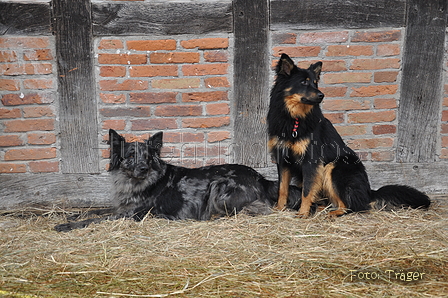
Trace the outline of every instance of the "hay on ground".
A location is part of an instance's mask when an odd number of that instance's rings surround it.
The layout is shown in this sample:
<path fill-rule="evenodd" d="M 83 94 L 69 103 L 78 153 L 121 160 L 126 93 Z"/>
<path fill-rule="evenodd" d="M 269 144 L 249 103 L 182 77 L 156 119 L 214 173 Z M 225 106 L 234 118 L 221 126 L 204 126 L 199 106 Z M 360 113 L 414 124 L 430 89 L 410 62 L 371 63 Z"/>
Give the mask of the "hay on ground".
<path fill-rule="evenodd" d="M 56 233 L 53 226 L 64 221 L 63 213 L 52 210 L 30 210 L 41 216 L 30 216 L 26 209 L 0 216 L 0 296 L 9 297 L 303 297 L 439 297 L 448 292 L 448 198 L 435 196 L 435 202 L 429 211 L 405 210 L 351 214 L 332 220 L 321 214 L 309 219 L 298 219 L 293 212 L 276 212 L 270 215 L 253 217 L 242 215 L 210 221 L 171 221 L 148 217 L 142 222 L 127 220 L 108 221 L 67 233 Z"/>

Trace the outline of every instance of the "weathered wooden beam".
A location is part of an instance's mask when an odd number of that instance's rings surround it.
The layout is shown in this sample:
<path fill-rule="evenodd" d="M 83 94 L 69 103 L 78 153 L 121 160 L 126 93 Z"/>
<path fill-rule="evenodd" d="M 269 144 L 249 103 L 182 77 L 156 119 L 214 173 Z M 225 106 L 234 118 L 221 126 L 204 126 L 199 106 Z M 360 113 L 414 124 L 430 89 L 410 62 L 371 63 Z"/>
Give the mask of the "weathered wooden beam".
<path fill-rule="evenodd" d="M 441 106 L 443 87 L 445 40 L 447 21 L 447 0 L 409 0 L 406 34 L 403 52 L 400 105 L 398 115 L 398 133 L 397 160 L 401 162 L 428 162 L 437 160 L 436 153 L 439 134 Z"/>
<path fill-rule="evenodd" d="M 337 0 L 315 1 L 317 0 L 271 0 L 271 30 L 300 29 L 327 29 L 342 28 L 346 29 L 355 28 L 400 27 L 405 26 L 406 0 L 359 0 L 355 1 Z"/>
<path fill-rule="evenodd" d="M 203 34 L 215 32 L 232 32 L 232 1 L 228 0 L 217 2 L 159 2 L 153 3 L 149 2 L 139 3 L 92 3 L 93 21 L 94 19 L 93 28 L 95 36 L 112 35 L 136 35 L 159 34 L 167 35 L 180 34 Z"/>
<path fill-rule="evenodd" d="M 270 160 L 266 155 L 266 143 L 267 139 L 266 118 L 269 101 L 269 84 L 270 66 L 268 33 L 269 35 L 269 0 L 234 0 L 234 13 L 235 17 L 234 26 L 235 43 L 234 56 L 234 138 L 236 146 L 234 147 L 235 161 L 239 163 L 254 167 L 265 167 Z"/>
<path fill-rule="evenodd" d="M 51 22 L 50 18 L 51 14 L 50 3 L 8 3 L 2 2 L 0 5 L 0 35 L 51 35 Z"/>
<path fill-rule="evenodd" d="M 54 25 L 58 74 L 59 121 L 60 135 L 61 168 L 63 173 L 98 173 L 99 169 L 97 105 L 95 91 L 93 41 L 90 0 L 52 0 L 54 20 Z"/>

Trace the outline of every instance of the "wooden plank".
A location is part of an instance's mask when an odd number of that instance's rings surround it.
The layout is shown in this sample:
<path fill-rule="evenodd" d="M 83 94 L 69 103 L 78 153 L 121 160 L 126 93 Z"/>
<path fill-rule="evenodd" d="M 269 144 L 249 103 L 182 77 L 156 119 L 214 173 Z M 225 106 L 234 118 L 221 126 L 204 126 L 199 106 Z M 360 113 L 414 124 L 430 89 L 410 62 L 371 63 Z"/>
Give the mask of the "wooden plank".
<path fill-rule="evenodd" d="M 236 146 L 234 148 L 235 162 L 254 167 L 266 167 L 270 159 L 266 150 L 267 131 L 266 124 L 266 117 L 268 109 L 270 84 L 269 83 L 270 67 L 268 35 L 269 31 L 269 15 L 268 10 L 269 0 L 234 0 L 234 7 L 235 20 L 234 25 L 235 42 L 234 57 L 234 105 L 236 112 L 234 116 L 234 138 Z"/>
<path fill-rule="evenodd" d="M 59 110 L 59 121 L 61 148 L 61 168 L 63 173 L 99 173 L 98 133 L 97 106 L 95 92 L 95 84 L 93 54 L 93 41 L 90 2 L 89 0 L 73 0 L 69 1 L 59 0 L 52 1 L 54 12 L 54 29 L 55 33 L 58 74 Z"/>
<path fill-rule="evenodd" d="M 35 205 L 56 206 L 65 208 L 72 207 L 110 207 L 112 195 L 111 191 L 112 183 L 108 173 L 98 175 L 42 173 L 43 174 L 26 174 L 0 175 L 0 210 L 7 210 Z M 429 194 L 435 194 L 448 193 L 448 170 L 448 163 L 407 163 L 403 164 L 381 163 L 365 163 L 373 189 L 377 189 L 382 186 L 390 184 L 402 184 L 414 187 Z M 277 168 L 270 167 L 256 169 L 270 180 L 277 180 Z"/>
<path fill-rule="evenodd" d="M 114 35 L 136 35 L 159 34 L 163 35 L 184 34 L 204 34 L 214 32 L 232 32 L 232 2 L 231 0 L 216 2 L 159 2 L 153 3 L 149 2 L 139 3 L 92 3 L 92 10 L 94 22 L 93 27 L 95 36 Z"/>
<path fill-rule="evenodd" d="M 51 23 L 50 18 L 51 12 L 50 7 L 50 3 L 6 3 L 2 2 L 0 5 L 0 35 L 51 35 Z"/>
<path fill-rule="evenodd" d="M 112 198 L 110 176 L 109 174 L 96 175 L 82 174 L 69 174 L 44 173 L 40 174 L 26 174 L 0 175 L 0 209 L 6 210 L 28 206 L 39 205 L 69 207 L 97 207 L 110 206 Z"/>
<path fill-rule="evenodd" d="M 271 30 L 302 29 L 312 29 L 357 28 L 403 27 L 405 24 L 406 0 L 359 0 L 355 1 L 339 0 L 327 0 L 323 1 L 309 0 L 271 0 Z"/>
<path fill-rule="evenodd" d="M 408 17 L 402 63 L 402 69 L 400 106 L 398 114 L 398 133 L 397 160 L 401 162 L 422 162 L 437 161 L 436 153 L 439 136 L 441 102 L 443 98 L 443 75 L 445 39 L 445 32 L 447 24 L 447 17 L 446 13 L 447 5 L 447 0 L 429 0 L 425 1 L 415 0 L 409 0 Z"/>

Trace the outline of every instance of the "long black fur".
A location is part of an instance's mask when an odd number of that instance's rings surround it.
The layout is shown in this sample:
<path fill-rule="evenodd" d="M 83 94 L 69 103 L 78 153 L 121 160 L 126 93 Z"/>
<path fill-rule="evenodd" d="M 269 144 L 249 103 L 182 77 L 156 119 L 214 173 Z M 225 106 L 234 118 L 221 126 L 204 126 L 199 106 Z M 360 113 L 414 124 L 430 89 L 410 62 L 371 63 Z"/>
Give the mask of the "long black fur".
<path fill-rule="evenodd" d="M 279 176 L 279 195 L 277 209 L 284 209 L 285 192 L 281 192 L 281 184 L 290 182 L 289 173 L 298 180 L 303 191 L 299 215 L 306 217 L 309 213 L 309 204 L 319 201 L 323 198 L 327 198 L 338 209 L 330 215 L 341 215 L 347 212 L 353 212 L 367 210 L 372 206 L 379 209 L 397 207 L 427 208 L 430 204 L 429 198 L 424 194 L 410 186 L 394 185 L 385 186 L 376 191 L 371 190 L 367 174 L 364 166 L 353 150 L 346 145 L 330 121 L 324 117 L 319 105 L 325 96 L 319 91 L 318 84 L 322 66 L 321 62 L 314 63 L 307 69 L 298 68 L 287 54 L 283 54 L 278 62 L 276 70 L 277 76 L 272 90 L 269 110 L 267 118 L 270 150 L 277 164 Z M 298 127 L 294 129 L 297 119 Z"/>
<path fill-rule="evenodd" d="M 241 165 L 232 164 L 211 166 L 191 169 L 168 164 L 160 158 L 160 154 L 162 146 L 162 132 L 157 133 L 145 142 L 135 142 L 129 143 L 113 129 L 109 131 L 111 151 L 110 169 L 113 182 L 113 208 L 93 210 L 87 216 L 95 214 L 99 215 L 110 214 L 102 217 L 91 218 L 81 221 L 73 221 L 55 226 L 56 231 L 69 231 L 73 229 L 82 228 L 94 222 L 99 222 L 106 219 L 131 218 L 140 221 L 149 213 L 155 216 L 175 220 L 189 219 L 202 220 L 244 212 L 253 215 L 270 213 L 277 198 L 277 183 L 266 179 L 260 174 L 251 168 Z M 298 209 L 300 205 L 300 189 L 291 186 L 291 191 L 298 200 L 288 202 L 288 208 Z"/>

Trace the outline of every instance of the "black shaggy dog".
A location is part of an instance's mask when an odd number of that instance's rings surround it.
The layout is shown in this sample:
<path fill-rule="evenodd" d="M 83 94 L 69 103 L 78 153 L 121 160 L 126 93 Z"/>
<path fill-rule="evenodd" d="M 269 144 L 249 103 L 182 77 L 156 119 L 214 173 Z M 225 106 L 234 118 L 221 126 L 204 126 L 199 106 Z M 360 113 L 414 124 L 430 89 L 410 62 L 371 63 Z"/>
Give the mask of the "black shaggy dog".
<path fill-rule="evenodd" d="M 340 216 L 347 212 L 354 212 L 367 210 L 373 205 L 377 208 L 400 206 L 406 206 L 414 208 L 427 208 L 430 204 L 430 200 L 426 195 L 415 189 L 407 186 L 391 185 L 383 187 L 376 191 L 371 190 L 367 174 L 362 163 L 354 152 L 343 141 L 329 120 L 324 117 L 319 106 L 325 95 L 317 89 L 322 66 L 321 62 L 314 63 L 307 69 L 298 68 L 287 54 L 283 54 L 278 62 L 276 69 L 277 76 L 272 90 L 269 111 L 267 116 L 269 140 L 269 148 L 277 164 L 279 181 L 277 209 L 284 209 L 287 205 L 289 186 L 292 177 L 296 178 L 302 188 L 301 203 L 298 215 L 304 217 L 309 216 L 311 205 L 326 197 L 336 210 L 330 211 L 330 216 Z"/>
<path fill-rule="evenodd" d="M 206 220 L 217 217 L 235 214 L 242 211 L 253 215 L 270 213 L 277 200 L 277 187 L 276 182 L 267 180 L 253 169 L 245 166 L 232 164 L 211 166 L 192 169 L 167 164 L 160 157 L 162 145 L 162 132 L 156 133 L 144 143 L 136 142 L 129 143 L 113 129 L 109 131 L 111 151 L 110 169 L 113 181 L 113 208 L 93 210 L 87 214 L 107 215 L 102 217 L 92 218 L 81 221 L 73 221 L 55 226 L 56 231 L 69 231 L 73 229 L 82 228 L 94 222 L 99 222 L 107 219 L 130 218 L 141 220 L 149 213 L 156 216 L 174 220 L 187 219 Z M 300 199 L 300 189 L 291 186 L 292 197 Z M 288 208 L 298 209 L 300 201 L 289 201 Z"/>

